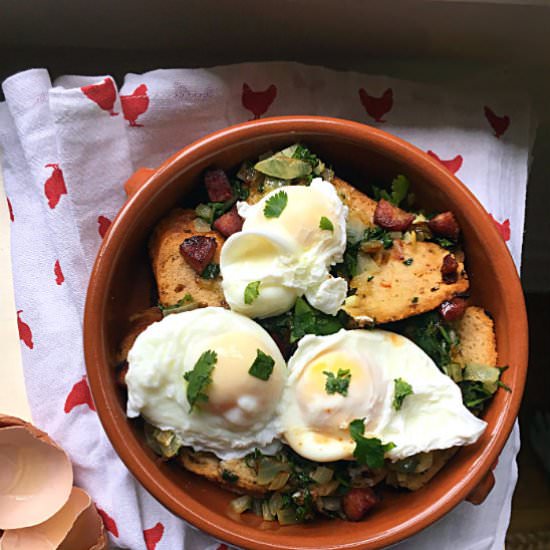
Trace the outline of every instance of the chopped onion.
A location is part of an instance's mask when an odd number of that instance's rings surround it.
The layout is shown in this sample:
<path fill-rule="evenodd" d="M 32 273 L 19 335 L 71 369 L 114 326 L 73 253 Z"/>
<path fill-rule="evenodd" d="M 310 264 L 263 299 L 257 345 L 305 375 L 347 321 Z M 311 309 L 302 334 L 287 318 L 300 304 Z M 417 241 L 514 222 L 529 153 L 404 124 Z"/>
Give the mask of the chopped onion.
<path fill-rule="evenodd" d="M 194 219 L 194 226 L 196 231 L 199 232 L 203 233 L 211 231 L 211 227 L 209 223 L 206 222 L 203 218 L 199 217 L 198 217 Z"/>
<path fill-rule="evenodd" d="M 233 511 L 238 514 L 242 514 L 242 513 L 250 508 L 252 504 L 252 498 L 248 495 L 244 495 L 234 499 L 230 502 L 230 506 Z"/>
<path fill-rule="evenodd" d="M 282 525 L 288 525 L 300 523 L 296 516 L 296 512 L 293 507 L 291 507 L 282 509 L 277 512 L 277 516 L 278 522 Z"/>
<path fill-rule="evenodd" d="M 208 221 L 212 219 L 213 213 L 212 207 L 206 204 L 202 203 L 195 208 L 195 212 L 198 217 L 203 219 L 204 221 Z"/>
<path fill-rule="evenodd" d="M 290 465 L 282 463 L 269 457 L 262 457 L 259 462 L 257 482 L 261 485 L 267 485 L 273 482 L 280 472 L 290 472 Z"/>
<path fill-rule="evenodd" d="M 268 489 L 271 490 L 276 491 L 284 487 L 286 484 L 290 476 L 290 472 L 279 472 L 277 475 L 269 485 Z"/>
<path fill-rule="evenodd" d="M 397 240 L 402 239 L 403 235 L 404 234 L 400 231 L 391 231 L 393 232 L 389 232 L 389 236 L 394 240 Z"/>
<path fill-rule="evenodd" d="M 324 497 L 320 499 L 323 509 L 327 511 L 334 512 L 340 512 L 342 508 L 342 504 L 341 497 L 335 497 L 329 496 L 331 497 Z"/>
<path fill-rule="evenodd" d="M 283 496 L 278 492 L 274 492 L 269 501 L 269 505 L 271 513 L 274 515 L 276 515 L 278 511 L 282 509 L 284 502 Z"/>
<path fill-rule="evenodd" d="M 321 485 L 328 483 L 332 478 L 334 473 L 332 469 L 324 466 L 318 466 L 310 475 L 311 479 L 312 479 L 317 483 Z"/>
<path fill-rule="evenodd" d="M 270 507 L 269 500 L 268 502 L 267 500 L 262 502 L 262 516 L 265 521 L 274 521 L 275 517 L 272 513 Z"/>
<path fill-rule="evenodd" d="M 252 507 L 251 507 L 254 514 L 258 516 L 262 516 L 263 515 L 262 506 L 262 502 L 264 502 L 260 499 L 253 499 L 252 502 Z"/>
<path fill-rule="evenodd" d="M 340 483 L 338 480 L 333 480 L 329 482 L 321 485 L 315 489 L 316 495 L 322 497 L 330 495 L 339 487 Z"/>

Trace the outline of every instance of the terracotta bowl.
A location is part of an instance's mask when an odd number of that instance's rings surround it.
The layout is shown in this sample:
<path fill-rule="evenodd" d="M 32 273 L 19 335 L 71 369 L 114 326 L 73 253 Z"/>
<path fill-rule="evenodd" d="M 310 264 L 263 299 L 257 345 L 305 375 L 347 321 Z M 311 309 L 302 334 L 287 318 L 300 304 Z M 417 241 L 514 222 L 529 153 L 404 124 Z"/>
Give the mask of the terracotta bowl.
<path fill-rule="evenodd" d="M 385 132 L 354 122 L 329 118 L 300 116 L 265 119 L 234 126 L 207 136 L 183 149 L 155 170 L 141 170 L 126 186 L 131 196 L 116 218 L 104 239 L 95 264 L 88 289 L 84 328 L 85 355 L 89 381 L 99 416 L 114 447 L 133 475 L 167 508 L 190 523 L 220 539 L 241 547 L 265 549 L 316 548 L 379 548 L 399 541 L 425 528 L 465 499 L 480 503 L 492 485 L 491 472 L 511 430 L 519 408 L 527 367 L 527 322 L 522 291 L 516 270 L 508 250 L 486 212 L 465 186 L 436 161 L 415 147 Z M 147 242 L 155 224 L 177 205 L 195 205 L 194 192 L 203 170 L 212 165 L 226 169 L 237 167 L 241 161 L 269 150 L 279 149 L 296 141 L 303 141 L 335 168 L 337 174 L 362 189 L 372 180 L 390 181 L 396 174 L 403 173 L 411 180 L 419 204 L 438 210 L 452 209 L 462 227 L 473 302 L 484 306 L 495 319 L 500 365 L 510 365 L 503 378 L 513 392 L 498 391 L 484 416 L 489 426 L 477 444 L 462 449 L 426 487 L 414 493 L 387 492 L 381 504 L 362 522 L 350 523 L 338 520 L 320 520 L 312 524 L 281 527 L 248 514 L 238 517 L 230 516 L 227 509 L 231 494 L 175 465 L 159 461 L 145 443 L 140 421 L 129 421 L 125 415 L 125 394 L 115 384 L 115 352 L 133 313 L 152 305 L 154 283 L 148 259 Z"/>

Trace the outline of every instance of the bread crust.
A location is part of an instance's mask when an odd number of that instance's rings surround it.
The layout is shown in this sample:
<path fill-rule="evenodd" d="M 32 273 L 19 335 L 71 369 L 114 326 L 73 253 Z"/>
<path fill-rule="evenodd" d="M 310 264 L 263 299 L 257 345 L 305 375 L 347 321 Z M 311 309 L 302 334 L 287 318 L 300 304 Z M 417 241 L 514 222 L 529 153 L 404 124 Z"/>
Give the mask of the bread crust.
<path fill-rule="evenodd" d="M 201 278 L 180 254 L 179 247 L 183 240 L 193 236 L 200 235 L 214 238 L 218 245 L 212 262 L 219 264 L 221 248 L 225 239 L 216 231 L 198 232 L 195 221 L 196 217 L 194 210 L 177 208 L 171 211 L 168 216 L 161 220 L 155 229 L 149 243 L 149 251 L 159 295 L 159 303 L 165 307 L 175 305 L 189 293 L 198 307 L 211 306 L 227 307 L 222 290 L 220 277 L 210 280 Z"/>

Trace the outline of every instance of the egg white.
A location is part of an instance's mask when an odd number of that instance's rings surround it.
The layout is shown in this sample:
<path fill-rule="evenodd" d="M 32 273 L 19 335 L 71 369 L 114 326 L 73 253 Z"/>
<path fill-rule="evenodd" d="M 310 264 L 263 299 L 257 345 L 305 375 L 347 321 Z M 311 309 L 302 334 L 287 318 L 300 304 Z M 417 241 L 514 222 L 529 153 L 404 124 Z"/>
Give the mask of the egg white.
<path fill-rule="evenodd" d="M 364 419 L 366 437 L 376 437 L 384 443 L 393 442 L 396 446 L 385 455 L 394 461 L 423 452 L 475 443 L 486 428 L 486 423 L 471 414 L 463 404 L 460 389 L 451 379 L 440 371 L 428 355 L 409 339 L 391 332 L 380 330 L 343 330 L 328 336 L 304 336 L 288 364 L 289 370 L 282 423 L 286 442 L 301 456 L 319 462 L 353 458 L 355 443 L 349 435 L 349 424 L 356 419 Z M 338 369 L 349 370 L 351 374 L 347 397 L 338 393 L 328 394 L 325 388 L 327 377 L 323 372 L 332 372 L 337 375 Z M 394 410 L 395 381 L 399 377 L 411 385 L 414 393 L 405 397 L 400 410 Z"/>
<path fill-rule="evenodd" d="M 276 344 L 264 329 L 248 318 L 223 308 L 208 307 L 170 315 L 151 325 L 138 336 L 128 355 L 129 368 L 126 378 L 128 392 L 127 413 L 129 417 L 143 416 L 150 424 L 164 430 L 173 430 L 182 443 L 200 451 L 211 451 L 222 459 L 239 458 L 258 448 L 268 453 L 275 452 L 279 449 L 281 398 L 287 376 L 286 365 Z M 208 400 L 191 410 L 186 394 L 187 384 L 183 375 L 192 370 L 200 356 L 209 349 L 217 352 L 217 362 L 212 373 L 212 382 L 207 390 Z M 271 375 L 266 382 L 247 373 L 254 360 L 258 349 L 272 357 L 275 362 Z"/>
<path fill-rule="evenodd" d="M 238 211 L 244 219 L 242 231 L 234 234 L 225 242 L 221 252 L 220 264 L 225 298 L 232 309 L 250 317 L 263 318 L 283 313 L 292 307 L 297 297 L 305 294 L 311 305 L 326 313 L 335 314 L 341 306 L 346 296 L 347 283 L 344 279 L 331 277 L 327 268 L 342 260 L 346 244 L 346 220 L 348 209 L 343 205 L 332 184 L 317 177 L 307 186 L 285 186 L 272 191 L 255 204 L 238 203 Z M 288 198 L 287 204 L 279 217 L 267 218 L 264 213 L 265 204 L 275 195 L 283 190 Z M 259 295 L 250 305 L 244 302 L 244 292 L 247 284 L 260 280 Z M 326 217 L 333 226 L 332 230 L 320 229 L 321 217 Z"/>

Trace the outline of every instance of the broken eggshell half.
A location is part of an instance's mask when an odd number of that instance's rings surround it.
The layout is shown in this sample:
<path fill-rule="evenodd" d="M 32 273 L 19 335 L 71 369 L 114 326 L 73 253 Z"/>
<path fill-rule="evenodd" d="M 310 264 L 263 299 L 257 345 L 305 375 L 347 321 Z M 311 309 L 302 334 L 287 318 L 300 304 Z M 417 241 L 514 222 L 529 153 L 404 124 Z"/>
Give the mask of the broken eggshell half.
<path fill-rule="evenodd" d="M 40 550 L 106 550 L 109 546 L 101 518 L 88 494 L 80 488 L 73 487 L 68 500 L 60 510 L 49 519 L 42 523 L 29 527 L 18 529 L 6 530 L 0 540 L 0 550 L 23 550 L 27 549 Z"/>
<path fill-rule="evenodd" d="M 0 529 L 18 529 L 42 523 L 59 511 L 69 497 L 73 483 L 72 465 L 67 455 L 48 435 L 27 422 L 14 417 L 0 416 L 0 500 Z"/>

